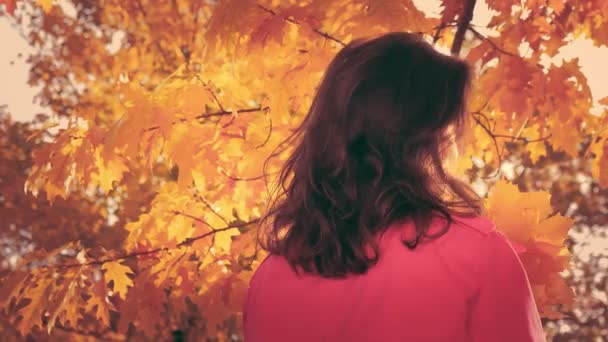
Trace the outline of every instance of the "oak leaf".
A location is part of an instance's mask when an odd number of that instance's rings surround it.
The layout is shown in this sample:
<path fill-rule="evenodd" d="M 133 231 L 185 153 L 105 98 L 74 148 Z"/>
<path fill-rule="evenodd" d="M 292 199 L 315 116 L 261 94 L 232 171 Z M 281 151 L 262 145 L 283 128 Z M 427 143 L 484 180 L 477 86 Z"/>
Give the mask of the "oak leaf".
<path fill-rule="evenodd" d="M 130 267 L 124 265 L 117 261 L 111 261 L 103 264 L 102 269 L 105 271 L 104 276 L 107 283 L 112 282 L 114 292 L 119 294 L 120 297 L 124 299 L 127 293 L 129 287 L 133 287 L 133 281 L 127 274 L 134 274 Z"/>

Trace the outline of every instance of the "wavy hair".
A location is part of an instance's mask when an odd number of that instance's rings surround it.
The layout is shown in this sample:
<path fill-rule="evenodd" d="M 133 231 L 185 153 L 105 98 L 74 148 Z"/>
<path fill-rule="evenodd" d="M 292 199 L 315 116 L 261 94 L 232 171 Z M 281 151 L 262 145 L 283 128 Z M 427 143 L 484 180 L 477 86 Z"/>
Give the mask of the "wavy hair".
<path fill-rule="evenodd" d="M 480 215 L 483 210 L 480 199 L 469 186 L 446 172 L 443 165 L 447 150 L 454 142 L 453 134 L 460 136 L 466 117 L 466 97 L 472 72 L 464 61 L 438 52 L 418 35 L 400 32 L 394 32 L 371 38 L 354 40 L 339 51 L 327 69 L 307 115 L 299 127 L 283 142 L 295 147 L 279 173 L 277 188 L 282 189 L 262 218 L 261 225 L 271 221 L 257 238 L 261 247 L 272 254 L 284 256 L 296 273 L 299 267 L 306 272 L 319 274 L 324 277 L 342 277 L 349 273 L 362 274 L 379 260 L 379 248 L 373 237 L 385 231 L 392 222 L 404 219 L 413 219 L 416 232 L 414 240 L 403 240 L 404 246 L 414 249 L 427 234 L 432 218 L 438 216 L 445 218 L 446 225 L 439 236 L 448 230 L 455 213 L 466 216 Z M 366 252 L 366 246 L 371 246 L 372 254 Z M 270 158 L 280 153 L 275 151 Z"/>

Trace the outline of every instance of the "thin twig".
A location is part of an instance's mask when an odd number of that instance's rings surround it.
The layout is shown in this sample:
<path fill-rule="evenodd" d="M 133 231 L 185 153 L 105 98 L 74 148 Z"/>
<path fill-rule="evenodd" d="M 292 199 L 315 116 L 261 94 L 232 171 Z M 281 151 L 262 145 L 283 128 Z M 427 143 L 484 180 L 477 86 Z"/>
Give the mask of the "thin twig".
<path fill-rule="evenodd" d="M 326 39 L 333 41 L 343 46 L 347 45 L 341 40 L 327 33 L 316 28 L 312 28 L 312 31 L 320 35 Z M 260 4 L 257 4 L 257 7 L 261 9 L 274 16 L 276 15 L 276 12 Z M 299 22 L 291 18 L 285 18 L 284 20 L 297 25 L 301 26 L 303 25 Z"/>
<path fill-rule="evenodd" d="M 121 256 L 96 260 L 83 263 L 79 263 L 41 266 L 40 268 L 59 269 L 97 265 L 101 265 L 105 263 L 134 258 L 142 256 L 175 250 L 185 246 L 188 246 L 199 240 L 213 235 L 220 232 L 235 228 L 240 228 L 248 225 L 257 223 L 260 220 L 256 218 L 250 221 L 237 223 L 220 228 L 211 228 L 214 230 L 192 237 L 188 238 L 174 246 L 167 246 L 159 247 L 144 251 L 129 253 Z M 180 212 L 180 214 L 206 224 L 206 225 L 211 226 L 203 220 L 194 216 Z"/>
<path fill-rule="evenodd" d="M 239 113 L 239 114 L 244 113 L 250 113 L 255 112 L 264 111 L 269 109 L 269 107 L 256 107 L 252 108 L 247 108 L 233 111 L 221 110 L 216 112 L 208 113 L 201 114 L 193 118 L 198 120 L 211 117 L 220 116 L 231 115 L 235 111 Z M 144 132 L 147 132 L 159 129 L 161 126 L 152 126 L 145 129 L 144 128 Z M 179 122 L 183 122 L 187 120 L 182 118 L 177 121 L 172 123 L 172 126 Z"/>
<path fill-rule="evenodd" d="M 502 163 L 502 158 L 501 154 L 496 137 L 490 129 L 490 128 L 483 124 L 476 115 L 473 115 L 474 120 L 477 122 L 493 141 L 499 161 L 499 168 Z"/>
<path fill-rule="evenodd" d="M 478 38 L 483 41 L 485 41 L 489 43 L 493 48 L 502 53 L 513 57 L 520 57 L 519 55 L 505 50 L 497 45 L 493 40 L 488 37 L 485 36 L 471 26 L 469 26 L 468 29 L 470 31 Z"/>
<path fill-rule="evenodd" d="M 234 176 L 228 174 L 224 171 L 221 170 L 220 173 L 221 173 L 228 178 L 235 181 L 253 181 L 263 179 L 265 176 L 266 175 L 262 175 L 254 177 L 246 178 L 242 178 Z M 271 175 L 280 173 L 278 171 L 277 172 L 269 173 Z"/>
<path fill-rule="evenodd" d="M 208 201 L 199 194 L 195 194 L 194 197 L 204 204 L 211 212 L 219 218 L 227 225 L 229 225 L 229 223 L 227 219 L 222 215 L 215 210 Z"/>
<path fill-rule="evenodd" d="M 222 105 L 217 97 L 215 93 L 205 81 L 197 74 L 196 77 L 203 85 L 210 94 L 216 103 L 216 105 L 221 109 L 219 110 L 225 111 L 224 107 Z"/>
<path fill-rule="evenodd" d="M 266 145 L 270 139 L 272 132 L 273 127 L 272 123 L 272 119 L 273 118 L 269 117 L 269 130 L 266 139 L 259 145 L 255 146 L 256 149 L 260 148 Z"/>
<path fill-rule="evenodd" d="M 232 111 L 222 110 L 217 112 L 211 113 L 207 113 L 196 116 L 195 119 L 201 119 L 213 117 L 218 116 L 230 115 L 234 112 L 238 112 L 239 114 L 246 113 L 265 111 L 269 109 L 269 107 L 265 107 L 257 106 L 259 107 L 252 108 L 248 108 L 240 110 L 236 110 Z"/>

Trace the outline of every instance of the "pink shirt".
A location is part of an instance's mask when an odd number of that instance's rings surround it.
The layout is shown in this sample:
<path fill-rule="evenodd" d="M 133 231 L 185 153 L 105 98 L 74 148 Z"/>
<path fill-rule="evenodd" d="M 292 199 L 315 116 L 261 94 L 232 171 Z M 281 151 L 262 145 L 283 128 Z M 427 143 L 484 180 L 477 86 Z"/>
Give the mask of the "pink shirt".
<path fill-rule="evenodd" d="M 364 275 L 352 275 L 344 279 L 328 279 L 308 274 L 298 277 L 282 257 L 270 255 L 262 262 L 252 278 L 244 309 L 244 333 L 246 342 L 299 341 L 481 341 L 486 342 L 497 341 L 514 342 L 545 341 L 544 333 L 525 270 L 511 244 L 486 218 L 457 218 L 446 234 L 435 240 L 425 240 L 412 251 L 401 243 L 401 236 L 410 237 L 414 228 L 410 222 L 393 224 L 380 240 L 380 261 Z M 438 218 L 431 226 L 430 234 L 440 227 Z"/>

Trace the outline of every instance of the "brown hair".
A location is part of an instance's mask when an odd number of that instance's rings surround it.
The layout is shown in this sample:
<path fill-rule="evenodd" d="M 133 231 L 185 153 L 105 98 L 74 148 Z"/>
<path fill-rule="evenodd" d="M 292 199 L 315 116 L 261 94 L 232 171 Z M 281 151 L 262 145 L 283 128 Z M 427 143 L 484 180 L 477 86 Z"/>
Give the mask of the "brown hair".
<path fill-rule="evenodd" d="M 373 237 L 377 233 L 384 232 L 391 223 L 406 218 L 415 220 L 416 239 L 403 242 L 409 248 L 414 248 L 426 234 L 433 216 L 445 217 L 447 223 L 441 235 L 446 232 L 453 220 L 450 212 L 470 216 L 480 214 L 482 210 L 480 199 L 466 184 L 447 174 L 442 165 L 445 149 L 451 145 L 449 134 L 452 127 L 459 135 L 465 121 L 465 100 L 471 73 L 467 64 L 459 59 L 439 53 L 420 36 L 396 31 L 371 39 L 358 39 L 345 46 L 330 63 L 306 117 L 294 133 L 285 142 L 295 147 L 280 173 L 277 187 L 281 186 L 283 199 L 274 201 L 261 221 L 262 225 L 272 217 L 272 222 L 258 241 L 263 248 L 273 254 L 284 256 L 297 273 L 299 265 L 304 271 L 327 277 L 340 277 L 350 273 L 364 273 L 378 260 L 379 252 Z M 371 244 L 373 255 L 364 252 L 367 244 Z"/>

